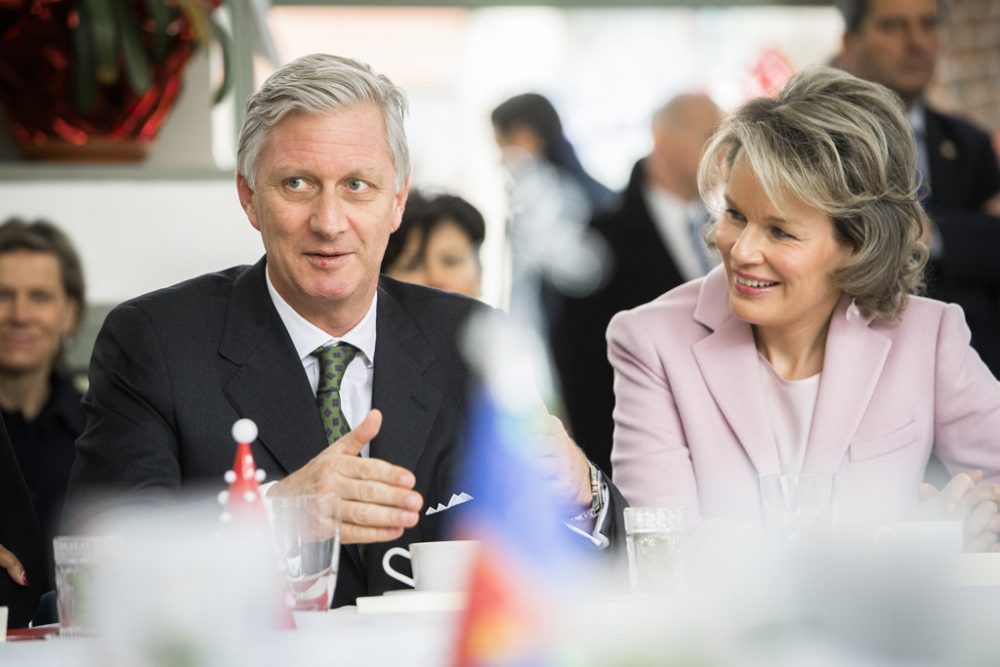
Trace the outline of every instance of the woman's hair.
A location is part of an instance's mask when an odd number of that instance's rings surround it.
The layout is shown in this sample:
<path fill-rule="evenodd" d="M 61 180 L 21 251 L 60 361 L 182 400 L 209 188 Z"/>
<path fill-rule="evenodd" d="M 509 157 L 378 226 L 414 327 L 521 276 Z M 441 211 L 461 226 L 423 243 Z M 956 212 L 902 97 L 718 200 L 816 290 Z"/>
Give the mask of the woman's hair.
<path fill-rule="evenodd" d="M 389 152 L 395 168 L 396 189 L 400 188 L 410 173 L 410 159 L 404 123 L 407 106 L 405 93 L 385 76 L 374 73 L 368 65 L 351 59 L 325 54 L 313 54 L 298 58 L 270 75 L 259 91 L 250 97 L 246 105 L 244 122 L 239 136 L 237 154 L 237 170 L 247 181 L 251 188 L 255 188 L 255 163 L 267 140 L 270 130 L 288 113 L 326 114 L 364 103 L 374 103 L 382 112 Z"/>
<path fill-rule="evenodd" d="M 899 98 L 885 87 L 827 67 L 813 67 L 793 77 L 777 97 L 750 100 L 728 117 L 709 143 L 699 169 L 699 188 L 714 218 L 706 233 L 711 245 L 722 208 L 722 191 L 736 158 L 741 154 L 773 203 L 780 207 L 789 197 L 824 212 L 832 218 L 836 239 L 854 252 L 834 276 L 837 285 L 866 314 L 889 322 L 898 319 L 906 304 L 906 295 L 923 289 L 923 270 L 929 252 L 920 239 L 929 222 L 917 195 L 915 144 Z"/>
<path fill-rule="evenodd" d="M 414 233 L 422 233 L 418 257 L 423 255 L 432 232 L 439 225 L 446 222 L 454 223 L 468 238 L 474 250 L 477 261 L 479 260 L 478 250 L 485 237 L 485 223 L 482 214 L 471 204 L 460 197 L 447 194 L 429 195 L 413 189 L 409 194 L 400 226 L 391 236 L 381 266 L 382 273 L 388 270 L 401 254 L 410 236 Z"/>

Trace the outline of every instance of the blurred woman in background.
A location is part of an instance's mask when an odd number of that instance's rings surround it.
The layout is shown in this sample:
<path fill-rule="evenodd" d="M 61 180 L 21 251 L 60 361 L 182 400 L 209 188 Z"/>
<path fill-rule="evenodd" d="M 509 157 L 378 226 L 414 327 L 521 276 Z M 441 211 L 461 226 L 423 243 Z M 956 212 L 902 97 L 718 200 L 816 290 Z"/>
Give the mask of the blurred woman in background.
<path fill-rule="evenodd" d="M 428 196 L 411 189 L 399 228 L 391 235 L 381 266 L 382 273 L 403 281 L 425 285 L 474 297 L 480 297 L 482 270 L 479 254 L 480 247 L 485 237 L 485 223 L 482 215 L 475 207 L 460 197 L 446 194 Z"/>
<path fill-rule="evenodd" d="M 67 236 L 52 224 L 44 221 L 27 222 L 12 218 L 0 226 L 0 407 L 20 470 L 29 491 L 47 552 L 48 568 L 44 590 L 54 590 L 51 541 L 58 531 L 63 500 L 74 455 L 74 442 L 85 426 L 80 396 L 65 365 L 64 354 L 67 340 L 77 331 L 85 304 L 83 271 L 78 255 Z"/>

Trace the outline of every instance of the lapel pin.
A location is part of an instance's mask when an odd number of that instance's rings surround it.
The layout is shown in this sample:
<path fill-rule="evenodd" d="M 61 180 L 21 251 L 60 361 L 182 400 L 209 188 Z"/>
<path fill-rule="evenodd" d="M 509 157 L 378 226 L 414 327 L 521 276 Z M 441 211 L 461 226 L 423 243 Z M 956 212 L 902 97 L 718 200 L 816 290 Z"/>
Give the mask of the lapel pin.
<path fill-rule="evenodd" d="M 955 160 L 958 156 L 958 152 L 956 144 L 950 140 L 945 140 L 941 142 L 939 149 L 941 155 L 944 159 L 951 160 Z"/>

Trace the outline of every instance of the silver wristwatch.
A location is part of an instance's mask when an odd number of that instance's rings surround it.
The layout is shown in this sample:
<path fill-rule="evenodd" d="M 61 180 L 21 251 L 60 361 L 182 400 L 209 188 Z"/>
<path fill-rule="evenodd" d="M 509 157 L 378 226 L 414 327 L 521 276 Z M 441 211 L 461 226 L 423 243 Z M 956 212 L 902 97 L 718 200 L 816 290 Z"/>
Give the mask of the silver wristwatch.
<path fill-rule="evenodd" d="M 580 520 L 592 519 L 598 517 L 603 509 L 604 505 L 603 484 L 603 474 L 599 468 L 593 463 L 588 461 L 591 485 L 591 504 L 589 508 L 571 518 L 575 521 Z"/>

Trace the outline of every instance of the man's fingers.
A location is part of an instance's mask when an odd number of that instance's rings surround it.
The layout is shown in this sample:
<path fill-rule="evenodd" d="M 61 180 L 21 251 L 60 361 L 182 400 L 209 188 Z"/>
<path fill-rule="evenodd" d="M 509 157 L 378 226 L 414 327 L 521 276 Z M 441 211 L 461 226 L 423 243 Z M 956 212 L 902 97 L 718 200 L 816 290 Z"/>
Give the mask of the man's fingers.
<path fill-rule="evenodd" d="M 998 507 L 997 503 L 991 500 L 987 500 L 980 503 L 972 510 L 965 522 L 965 532 L 967 537 L 967 541 L 970 541 L 978 535 L 984 532 L 992 521 L 998 515 Z"/>
<path fill-rule="evenodd" d="M 406 528 L 413 527 L 419 521 L 419 513 L 414 511 L 357 501 L 344 501 L 340 505 L 340 517 L 343 525 L 354 524 L 352 525 L 378 528 Z"/>
<path fill-rule="evenodd" d="M 391 484 L 376 481 L 354 480 L 345 480 L 342 496 L 346 499 L 372 504 L 398 508 L 414 512 L 419 511 L 423 504 L 423 499 L 418 492 Z"/>
<path fill-rule="evenodd" d="M 367 526 L 360 526 L 352 524 L 343 524 L 341 528 L 341 541 L 345 544 L 357 544 L 361 543 L 365 544 L 390 541 L 400 538 L 404 532 L 402 528 L 378 528 Z"/>
<path fill-rule="evenodd" d="M 997 534 L 989 532 L 982 532 L 966 544 L 966 552 L 980 553 L 994 550 L 998 543 L 998 538 Z"/>
<path fill-rule="evenodd" d="M 405 468 L 380 459 L 370 458 L 360 458 L 355 456 L 339 461 L 338 471 L 343 477 L 355 480 L 376 481 L 405 488 L 412 488 L 416 482 L 414 474 Z"/>
<path fill-rule="evenodd" d="M 919 485 L 918 490 L 919 498 L 923 501 L 931 499 L 939 493 L 936 487 L 932 484 L 924 482 Z"/>
<path fill-rule="evenodd" d="M 376 409 L 372 409 L 358 426 L 330 446 L 330 450 L 335 453 L 350 456 L 357 456 L 368 443 L 376 437 L 380 429 L 382 421 L 382 413 Z"/>
<path fill-rule="evenodd" d="M 967 516 L 970 512 L 982 502 L 989 501 L 1000 502 L 1000 484 L 980 484 L 964 495 L 958 504 L 962 511 L 963 515 Z"/>
<path fill-rule="evenodd" d="M 946 512 L 951 513 L 955 510 L 964 496 L 975 487 L 975 483 L 971 474 L 963 473 L 959 473 L 952 477 L 948 483 L 940 493 L 940 499 L 944 506 Z"/>
<path fill-rule="evenodd" d="M 8 575 L 17 583 L 23 586 L 27 586 L 29 582 L 27 578 L 26 572 L 18 559 L 7 549 L 0 545 L 0 567 L 7 571 Z"/>

